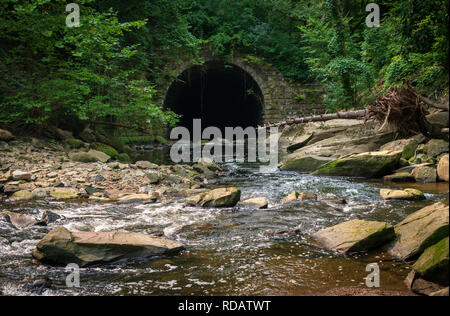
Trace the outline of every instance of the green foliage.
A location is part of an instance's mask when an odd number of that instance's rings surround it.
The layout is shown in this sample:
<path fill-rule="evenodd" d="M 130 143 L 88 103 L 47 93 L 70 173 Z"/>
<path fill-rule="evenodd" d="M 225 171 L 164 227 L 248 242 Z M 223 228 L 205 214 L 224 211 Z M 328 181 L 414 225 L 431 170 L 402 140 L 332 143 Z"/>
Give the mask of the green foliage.
<path fill-rule="evenodd" d="M 115 12 L 108 10 L 99 13 L 92 6 L 93 0 L 78 1 L 82 13 L 80 28 L 68 28 L 65 24 L 66 13 L 65 9 L 66 1 L 45 1 L 41 0 L 25 1 L 8 0 L 3 2 L 0 8 L 0 36 L 6 44 L 0 47 L 0 72 L 3 79 L 0 88 L 2 99 L 0 106 L 0 122 L 10 123 L 23 122 L 28 124 L 43 125 L 50 123 L 57 124 L 62 120 L 69 117 L 84 121 L 111 121 L 142 128 L 163 124 L 172 125 L 177 122 L 177 116 L 169 111 L 165 111 L 154 103 L 153 98 L 155 91 L 152 85 L 141 77 L 129 62 L 139 51 L 138 43 L 128 45 L 123 43 L 124 33 L 142 28 L 146 23 L 145 19 L 128 22 L 119 22 Z"/>
<path fill-rule="evenodd" d="M 448 85 L 449 23 L 448 14 L 449 0 L 402 0 L 396 1 L 380 0 L 382 15 L 381 28 L 367 28 L 365 24 L 367 1 L 359 0 L 189 0 L 77 0 L 81 8 L 81 26 L 77 28 L 66 28 L 66 0 L 3 0 L 0 5 L 0 123 L 46 125 L 80 121 L 80 126 L 97 121 L 116 123 L 155 135 L 163 130 L 163 126 L 173 126 L 180 119 L 175 113 L 156 104 L 162 92 L 156 89 L 179 74 L 165 73 L 167 63 L 184 62 L 187 58 L 201 65 L 200 51 L 207 47 L 217 58 L 232 56 L 238 51 L 244 54 L 244 61 L 258 66 L 272 65 L 282 71 L 287 78 L 304 82 L 321 81 L 326 89 L 324 99 L 330 111 L 361 107 L 368 101 L 375 83 L 384 81 L 384 89 L 409 82 L 424 91 L 440 91 Z"/>

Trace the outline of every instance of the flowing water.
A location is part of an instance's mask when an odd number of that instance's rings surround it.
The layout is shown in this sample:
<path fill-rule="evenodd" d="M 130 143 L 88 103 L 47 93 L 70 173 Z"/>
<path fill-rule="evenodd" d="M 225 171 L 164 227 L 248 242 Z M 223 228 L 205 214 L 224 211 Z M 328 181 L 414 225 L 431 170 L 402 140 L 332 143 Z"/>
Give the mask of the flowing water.
<path fill-rule="evenodd" d="M 365 286 L 366 264 L 378 262 L 381 269 L 381 286 L 383 290 L 407 291 L 403 282 L 409 271 L 408 264 L 391 260 L 380 253 L 372 253 L 358 257 L 345 257 L 318 247 L 310 236 L 318 230 L 355 218 L 384 221 L 395 225 L 409 214 L 429 204 L 446 199 L 447 185 L 433 185 L 423 188 L 427 193 L 427 202 L 383 202 L 379 196 L 379 189 L 386 186 L 379 182 L 371 182 L 354 179 L 316 177 L 289 172 L 274 171 L 261 174 L 258 164 L 227 164 L 228 171 L 217 186 L 232 185 L 242 188 L 243 199 L 258 196 L 266 196 L 271 202 L 269 210 L 254 210 L 242 208 L 222 209 L 203 209 L 183 206 L 184 199 L 150 205 L 133 204 L 129 205 L 101 204 L 87 203 L 36 202 L 17 205 L 2 205 L 1 209 L 29 212 L 39 214 L 46 209 L 63 216 L 62 225 L 73 231 L 119 231 L 151 233 L 162 230 L 167 237 L 183 242 L 187 249 L 178 256 L 81 269 L 81 288 L 69 289 L 65 287 L 66 274 L 63 268 L 47 267 L 32 261 L 31 253 L 38 241 L 53 227 L 33 227 L 22 230 L 15 230 L 0 220 L 0 291 L 7 295 L 28 295 L 36 293 L 28 286 L 38 279 L 49 277 L 55 285 L 43 295 L 303 295 L 318 294 L 333 288 L 345 286 Z M 294 189 L 300 192 L 318 193 L 319 201 L 286 206 L 281 205 L 280 200 Z M 346 206 L 334 203 L 335 197 L 344 198 L 349 202 Z"/>

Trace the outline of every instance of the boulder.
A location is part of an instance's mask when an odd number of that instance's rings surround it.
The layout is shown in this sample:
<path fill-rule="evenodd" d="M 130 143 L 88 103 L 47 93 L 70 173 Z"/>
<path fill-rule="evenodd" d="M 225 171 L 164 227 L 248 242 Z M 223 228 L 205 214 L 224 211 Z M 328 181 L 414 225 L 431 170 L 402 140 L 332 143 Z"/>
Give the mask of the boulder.
<path fill-rule="evenodd" d="M 66 145 L 70 147 L 72 149 L 80 149 L 84 147 L 84 142 L 78 139 L 70 138 L 64 141 Z"/>
<path fill-rule="evenodd" d="M 428 164 L 423 164 L 417 166 L 413 169 L 412 174 L 417 182 L 424 183 L 435 183 L 437 180 L 437 172 L 436 168 L 432 165 Z"/>
<path fill-rule="evenodd" d="M 426 199 L 422 191 L 415 189 L 409 188 L 407 189 L 401 190 L 397 190 L 381 189 L 380 192 L 380 196 L 381 196 L 383 200 L 406 200 L 411 201 L 424 200 Z"/>
<path fill-rule="evenodd" d="M 415 280 L 414 281 L 410 287 L 411 291 L 417 294 L 422 295 L 430 296 L 431 294 L 436 293 L 442 290 L 441 286 L 435 283 L 419 278 Z"/>
<path fill-rule="evenodd" d="M 96 141 L 97 139 L 95 132 L 91 129 L 87 127 L 78 135 L 84 141 L 88 143 L 92 143 Z"/>
<path fill-rule="evenodd" d="M 384 152 L 370 152 L 358 154 L 353 154 L 333 161 L 322 166 L 313 173 L 316 174 L 323 175 L 346 176 L 350 176 L 370 178 L 374 178 L 381 177 L 390 173 L 396 169 L 399 163 L 402 153 L 401 151 L 391 152 L 386 151 Z"/>
<path fill-rule="evenodd" d="M 447 237 L 442 240 L 436 244 L 426 249 L 413 266 L 413 268 L 418 274 L 422 278 L 428 281 L 435 282 L 442 285 L 448 285 L 449 279 L 449 238 Z"/>
<path fill-rule="evenodd" d="M 31 179 L 31 174 L 27 172 L 25 172 L 18 170 L 16 170 L 11 173 L 12 180 L 17 181 L 23 180 L 24 181 L 30 181 Z"/>
<path fill-rule="evenodd" d="M 334 129 L 326 130 L 325 127 L 323 133 L 319 134 L 325 138 L 320 137 L 315 133 L 313 137 L 309 140 L 306 146 L 282 158 L 280 165 L 280 170 L 293 170 L 301 172 L 311 172 L 316 170 L 323 165 L 339 158 L 350 155 L 378 150 L 380 146 L 393 139 L 393 133 L 390 132 L 381 134 L 371 126 L 354 126 L 347 129 L 341 130 L 337 133 L 331 131 Z"/>
<path fill-rule="evenodd" d="M 213 172 L 220 172 L 224 170 L 216 164 L 212 159 L 208 158 L 202 158 L 196 163 L 199 165 L 201 165 L 207 168 Z"/>
<path fill-rule="evenodd" d="M 116 158 L 120 155 L 119 154 L 116 149 L 109 145 L 97 142 L 92 144 L 91 143 L 91 148 L 97 151 L 99 151 L 107 155 L 112 158 Z"/>
<path fill-rule="evenodd" d="M 27 200 L 32 200 L 37 198 L 37 195 L 33 193 L 28 190 L 20 190 L 16 192 L 11 196 L 11 199 L 18 201 Z"/>
<path fill-rule="evenodd" d="M 415 136 L 408 139 L 402 139 L 393 141 L 384 145 L 380 149 L 380 151 L 402 151 L 402 158 L 408 160 L 414 156 L 417 148 L 421 144 L 427 139 L 423 134 L 419 134 Z"/>
<path fill-rule="evenodd" d="M 267 209 L 268 207 L 269 202 L 266 198 L 262 197 L 258 197 L 254 198 L 248 199 L 240 203 L 241 206 L 247 207 L 259 209 Z"/>
<path fill-rule="evenodd" d="M 211 179 L 217 176 L 215 172 L 214 172 L 209 168 L 206 165 L 197 163 L 198 164 L 193 165 L 193 170 L 199 174 L 201 174 L 203 178 Z"/>
<path fill-rule="evenodd" d="M 295 138 L 291 140 L 291 145 L 288 146 L 287 149 L 288 152 L 293 152 L 303 147 L 312 139 L 314 134 L 306 134 L 302 135 L 298 136 L 300 137 L 295 137 Z"/>
<path fill-rule="evenodd" d="M 72 132 L 60 129 L 61 128 L 56 128 L 55 131 L 56 137 L 61 140 L 72 139 L 73 139 L 73 135 Z"/>
<path fill-rule="evenodd" d="M 117 157 L 118 161 L 125 163 L 127 163 L 131 162 L 132 159 L 131 158 L 127 153 L 122 153 Z"/>
<path fill-rule="evenodd" d="M 146 175 L 146 176 L 149 180 L 150 184 L 157 184 L 159 183 L 161 179 L 159 174 L 157 173 L 159 172 L 148 172 Z"/>
<path fill-rule="evenodd" d="M 76 190 L 72 188 L 53 188 L 49 193 L 51 197 L 55 198 L 56 199 L 75 199 L 79 197 L 80 193 Z"/>
<path fill-rule="evenodd" d="M 415 178 L 411 173 L 407 172 L 397 172 L 397 173 L 383 177 L 385 178 L 382 179 L 386 182 L 401 183 L 406 183 L 415 182 Z"/>
<path fill-rule="evenodd" d="M 111 232 L 71 232 L 63 227 L 56 227 L 45 236 L 38 244 L 36 248 L 33 252 L 33 257 L 42 262 L 51 264 L 64 266 L 70 263 L 75 263 L 82 267 L 98 264 L 120 261 L 125 259 L 144 258 L 178 253 L 184 249 L 183 245 L 177 242 L 163 238 L 139 233 Z"/>
<path fill-rule="evenodd" d="M 449 182 L 449 154 L 448 154 L 444 156 L 440 159 L 437 169 L 437 172 L 439 180 L 447 182 Z"/>
<path fill-rule="evenodd" d="M 299 195 L 299 193 L 295 191 L 292 191 L 289 195 L 283 198 L 282 203 L 285 204 L 291 203 L 295 201 L 297 201 L 297 199 Z"/>
<path fill-rule="evenodd" d="M 223 188 L 217 189 L 207 192 L 205 192 L 195 196 L 186 203 L 191 206 L 212 207 L 234 207 L 239 202 L 241 195 L 240 189 L 233 187 L 229 188 Z"/>
<path fill-rule="evenodd" d="M 426 153 L 429 158 L 435 159 L 442 154 L 449 153 L 449 142 L 439 139 L 432 139 L 426 144 L 424 148 L 424 152 Z"/>
<path fill-rule="evenodd" d="M 443 297 L 449 296 L 449 287 L 447 287 L 443 289 L 435 292 L 430 293 L 429 297 L 430 296 Z"/>
<path fill-rule="evenodd" d="M 427 248 L 443 239 L 449 235 L 449 206 L 439 202 L 424 208 L 410 215 L 404 220 L 395 226 L 395 232 L 398 238 L 390 245 L 389 253 L 396 258 L 403 260 L 411 259 L 420 255 Z"/>
<path fill-rule="evenodd" d="M 35 218 L 34 217 L 23 214 L 13 212 L 5 211 L 6 212 L 1 212 L 0 215 L 1 216 L 8 222 L 13 226 L 18 229 L 21 229 L 35 225 L 46 224 L 41 221 L 39 221 Z"/>
<path fill-rule="evenodd" d="M 333 159 L 324 157 L 312 155 L 307 155 L 303 156 L 297 155 L 292 155 L 286 157 L 284 161 L 280 165 L 280 170 L 293 170 L 301 172 L 312 172 L 316 170 L 320 167 L 333 160 Z"/>
<path fill-rule="evenodd" d="M 2 129 L 0 129 L 0 141 L 6 141 L 6 142 L 11 140 L 15 138 L 14 137 L 12 133 L 6 130 Z"/>
<path fill-rule="evenodd" d="M 395 235 L 394 228 L 390 225 L 383 222 L 367 221 L 355 219 L 320 231 L 313 235 L 327 248 L 341 253 L 348 254 L 366 251 L 380 246 L 394 239 Z"/>
<path fill-rule="evenodd" d="M 312 200 L 316 201 L 317 200 L 317 196 L 316 194 L 308 193 L 303 193 L 305 192 L 299 193 L 295 191 L 294 191 L 289 194 L 289 195 L 285 197 L 282 201 L 283 204 L 291 203 L 297 201 L 303 201 Z"/>
<path fill-rule="evenodd" d="M 138 167 L 140 169 L 158 169 L 159 166 L 155 164 L 148 161 L 139 161 L 135 163 L 136 167 Z"/>
<path fill-rule="evenodd" d="M 448 127 L 449 125 L 449 112 L 447 111 L 440 111 L 442 112 L 437 112 L 427 115 L 426 118 L 429 123 L 428 129 L 431 136 L 435 138 L 443 139 L 448 140 L 449 135 L 447 134 L 442 133 L 442 129 Z"/>
<path fill-rule="evenodd" d="M 157 201 L 157 196 L 152 194 L 132 194 L 119 198 L 118 202 L 123 203 L 153 203 Z"/>
<path fill-rule="evenodd" d="M 69 157 L 74 161 L 79 162 L 85 163 L 94 162 L 100 162 L 104 163 L 108 162 L 111 158 L 110 156 L 102 152 L 94 150 L 91 149 L 89 152 L 80 152 L 70 153 Z"/>

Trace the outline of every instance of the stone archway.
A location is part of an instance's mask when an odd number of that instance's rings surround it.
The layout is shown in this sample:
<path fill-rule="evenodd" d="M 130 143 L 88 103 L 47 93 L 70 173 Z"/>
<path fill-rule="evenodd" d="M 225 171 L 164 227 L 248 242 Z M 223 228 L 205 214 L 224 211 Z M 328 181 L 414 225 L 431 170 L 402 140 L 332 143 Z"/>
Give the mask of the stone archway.
<path fill-rule="evenodd" d="M 250 73 L 237 65 L 217 60 L 211 60 L 201 65 L 193 65 L 184 70 L 171 84 L 166 93 L 164 101 L 164 107 L 169 108 L 178 114 L 182 115 L 179 125 L 191 128 L 193 119 L 202 119 L 202 126 L 213 126 L 221 128 L 240 126 L 244 128 L 250 126 L 256 127 L 264 122 L 264 95 L 257 81 Z"/>
<path fill-rule="evenodd" d="M 325 113 L 325 107 L 322 99 L 323 89 L 318 83 L 297 83 L 291 80 L 286 80 L 280 71 L 273 66 L 257 58 L 252 58 L 236 53 L 232 58 L 218 59 L 205 52 L 203 56 L 204 63 L 199 65 L 186 60 L 177 65 L 169 63 L 164 70 L 171 78 L 158 88 L 162 93 L 159 103 L 184 117 L 180 125 L 188 125 L 188 121 L 192 122 L 192 118 L 201 118 L 211 126 L 223 127 L 225 123 L 231 127 L 240 126 L 245 127 L 277 122 L 304 115 Z M 215 95 L 218 102 L 214 105 L 213 93 L 208 94 L 208 88 L 214 87 L 218 82 L 221 87 Z M 242 99 L 236 100 L 231 97 L 241 95 Z M 201 98 L 200 95 L 208 97 L 209 101 Z M 221 118 L 221 123 L 213 117 Z M 196 102 L 194 94 L 198 93 Z M 246 90 L 246 95 L 241 91 Z"/>

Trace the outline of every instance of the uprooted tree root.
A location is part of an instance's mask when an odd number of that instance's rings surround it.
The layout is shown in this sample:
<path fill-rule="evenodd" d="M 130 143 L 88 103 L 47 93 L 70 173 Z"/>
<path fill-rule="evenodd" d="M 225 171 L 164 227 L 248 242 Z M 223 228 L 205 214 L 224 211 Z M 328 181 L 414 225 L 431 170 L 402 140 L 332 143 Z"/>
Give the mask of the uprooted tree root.
<path fill-rule="evenodd" d="M 367 107 L 367 113 L 365 117 L 365 121 L 372 120 L 379 121 L 382 125 L 380 129 L 381 131 L 388 125 L 394 126 L 400 135 L 408 135 L 422 133 L 426 134 L 426 121 L 425 112 L 422 106 L 419 95 L 408 85 L 408 86 L 398 88 L 396 87 L 391 89 L 389 93 L 377 99 L 374 104 Z"/>

